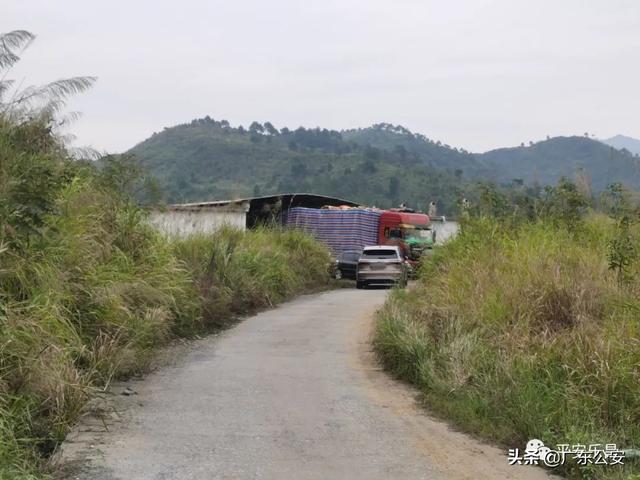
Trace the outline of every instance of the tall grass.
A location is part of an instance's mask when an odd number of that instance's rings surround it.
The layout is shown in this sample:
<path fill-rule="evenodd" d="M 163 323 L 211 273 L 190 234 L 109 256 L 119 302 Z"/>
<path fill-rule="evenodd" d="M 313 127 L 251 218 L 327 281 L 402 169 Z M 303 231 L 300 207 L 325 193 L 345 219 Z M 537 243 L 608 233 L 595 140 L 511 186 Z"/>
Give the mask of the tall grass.
<path fill-rule="evenodd" d="M 107 387 L 112 379 L 145 370 L 154 349 L 176 336 L 206 331 L 220 326 L 239 313 L 274 304 L 290 296 L 328 282 L 328 251 L 300 232 L 261 231 L 245 233 L 227 228 L 214 236 L 169 241 L 148 225 L 143 211 L 132 203 L 133 196 L 154 197 L 153 183 L 141 177 L 141 171 L 128 156 L 102 157 L 99 167 L 72 159 L 62 138 L 55 133 L 65 121 L 55 118 L 68 97 L 89 88 L 95 78 L 78 77 L 16 91 L 5 76 L 35 36 L 23 30 L 0 35 L 0 242 L 0 480 L 38 478 L 42 473 L 48 456 L 61 441 L 89 398 Z M 140 187 L 151 188 L 145 196 Z"/>
<path fill-rule="evenodd" d="M 260 230 L 250 233 L 227 228 L 213 235 L 170 241 L 148 226 L 143 210 L 98 188 L 91 178 L 78 178 L 61 191 L 56 204 L 56 213 L 47 216 L 44 234 L 33 236 L 19 248 L 0 248 L 0 475 L 0 479 L 28 478 L 42 472 L 46 458 L 56 447 L 80 413 L 86 401 L 116 378 L 144 371 L 154 350 L 174 337 L 204 332 L 223 326 L 238 314 L 276 304 L 295 294 L 328 283 L 328 251 L 306 235 L 294 231 Z"/>
<path fill-rule="evenodd" d="M 257 229 L 247 233 L 228 227 L 209 235 L 196 235 L 183 240 L 175 241 L 173 246 L 176 255 L 193 275 L 201 300 L 200 328 L 220 327 L 233 320 L 233 316 L 274 305 L 296 294 L 327 284 L 330 255 L 327 249 L 308 235 L 298 230 L 267 228 Z M 178 324 L 177 328 L 182 331 L 192 328 L 193 324 L 185 325 Z"/>
<path fill-rule="evenodd" d="M 624 448 L 640 446 L 640 348 L 640 278 L 636 270 L 633 283 L 621 286 L 607 266 L 607 247 L 615 229 L 606 217 L 592 217 L 576 231 L 541 222 L 507 228 L 492 220 L 471 220 L 460 236 L 441 249 L 421 272 L 418 287 L 409 293 L 399 292 L 389 300 L 379 316 L 374 346 L 386 368 L 421 388 L 426 406 L 467 430 L 520 449 L 529 438 L 540 438 L 547 444 L 574 444 L 615 443 Z M 629 464 L 625 469 L 585 467 L 569 464 L 564 471 L 573 478 L 623 478 L 638 465 Z"/>

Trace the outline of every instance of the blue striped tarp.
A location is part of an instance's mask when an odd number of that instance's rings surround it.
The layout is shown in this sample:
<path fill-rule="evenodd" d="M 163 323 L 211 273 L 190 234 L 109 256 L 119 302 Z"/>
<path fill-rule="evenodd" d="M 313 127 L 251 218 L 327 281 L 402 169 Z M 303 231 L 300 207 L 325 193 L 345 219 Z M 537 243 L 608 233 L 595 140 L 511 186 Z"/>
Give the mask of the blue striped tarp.
<path fill-rule="evenodd" d="M 317 209 L 300 207 L 295 207 L 288 210 L 285 223 L 289 227 L 300 228 L 308 232 L 329 247 L 335 254 L 349 250 L 360 250 L 364 247 L 377 244 L 379 220 L 381 213 L 362 209 L 336 210 Z"/>

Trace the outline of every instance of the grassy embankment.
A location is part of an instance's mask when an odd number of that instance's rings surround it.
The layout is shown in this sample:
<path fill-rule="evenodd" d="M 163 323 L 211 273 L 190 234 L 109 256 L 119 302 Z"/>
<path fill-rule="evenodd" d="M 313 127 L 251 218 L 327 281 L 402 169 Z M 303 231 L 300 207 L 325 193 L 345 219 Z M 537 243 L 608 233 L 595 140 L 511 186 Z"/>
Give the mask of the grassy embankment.
<path fill-rule="evenodd" d="M 546 222 L 527 223 L 517 227 L 506 227 L 493 220 L 474 220 L 467 224 L 460 236 L 438 251 L 421 273 L 416 290 L 395 292 L 378 318 L 375 348 L 384 365 L 398 376 L 419 386 L 427 408 L 466 430 L 521 450 L 528 439 L 541 438 L 547 445 L 615 443 L 625 449 L 640 446 L 640 274 L 637 265 L 629 265 L 622 283 L 610 269 L 607 256 L 615 230 L 613 220 L 597 215 L 571 230 Z M 639 466 L 630 463 L 624 468 L 568 465 L 563 472 L 573 478 L 625 478 Z"/>
<path fill-rule="evenodd" d="M 0 122 L 0 480 L 40 478 L 46 470 L 46 458 L 61 441 L 88 399 L 107 387 L 112 379 L 144 371 L 155 349 L 178 336 L 187 336 L 221 328 L 237 315 L 280 302 L 293 295 L 316 288 L 328 282 L 329 251 L 307 236 L 297 231 L 260 230 L 246 233 L 227 228 L 212 236 L 169 241 L 147 225 L 144 214 L 119 187 L 128 183 L 126 165 L 99 171 L 72 161 L 44 124 Z"/>

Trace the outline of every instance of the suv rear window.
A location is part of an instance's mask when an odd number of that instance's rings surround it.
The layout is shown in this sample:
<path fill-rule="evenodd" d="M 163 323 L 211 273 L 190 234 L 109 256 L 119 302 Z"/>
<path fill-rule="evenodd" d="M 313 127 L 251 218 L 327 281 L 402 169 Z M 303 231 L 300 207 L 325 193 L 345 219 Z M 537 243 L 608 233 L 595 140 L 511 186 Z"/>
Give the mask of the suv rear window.
<path fill-rule="evenodd" d="M 398 259 L 397 251 L 392 249 L 377 249 L 375 250 L 364 250 L 362 255 L 369 258 L 390 259 Z"/>

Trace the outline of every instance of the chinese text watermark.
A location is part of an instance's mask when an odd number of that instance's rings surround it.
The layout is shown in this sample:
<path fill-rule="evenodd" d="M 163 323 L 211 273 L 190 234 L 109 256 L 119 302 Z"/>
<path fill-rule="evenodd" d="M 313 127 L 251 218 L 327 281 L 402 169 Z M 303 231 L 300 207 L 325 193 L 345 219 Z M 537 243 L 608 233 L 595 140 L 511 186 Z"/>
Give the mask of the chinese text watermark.
<path fill-rule="evenodd" d="M 508 454 L 508 460 L 510 465 L 543 465 L 551 468 L 566 464 L 565 463 L 568 459 L 572 459 L 579 465 L 585 466 L 590 464 L 597 465 L 620 465 L 624 464 L 625 452 L 621 450 L 614 444 L 592 444 L 588 445 L 578 444 L 574 445 L 566 444 L 558 444 L 556 449 L 551 449 L 545 446 L 543 442 L 536 439 L 532 439 L 526 445 L 525 449 L 522 451 L 518 448 L 510 448 Z"/>

